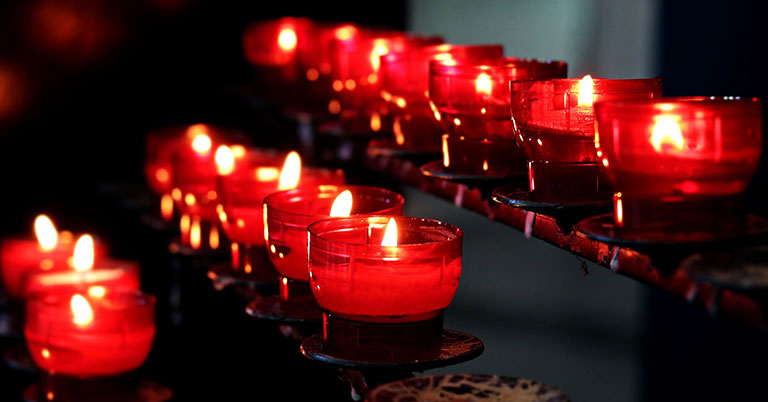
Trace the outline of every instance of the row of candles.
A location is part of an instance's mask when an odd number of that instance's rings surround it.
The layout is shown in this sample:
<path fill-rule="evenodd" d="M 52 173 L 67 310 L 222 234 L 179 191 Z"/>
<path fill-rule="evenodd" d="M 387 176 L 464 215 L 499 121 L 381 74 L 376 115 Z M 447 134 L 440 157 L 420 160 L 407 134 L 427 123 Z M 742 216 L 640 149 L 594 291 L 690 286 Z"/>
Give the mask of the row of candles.
<path fill-rule="evenodd" d="M 257 69 L 263 95 L 287 110 L 338 122 L 343 130 L 373 133 L 392 128 L 394 148 L 428 152 L 442 151 L 445 170 L 482 176 L 528 177 L 530 192 L 565 198 L 598 192 L 607 175 L 614 189 L 614 220 L 618 228 L 629 232 L 646 230 L 671 217 L 691 225 L 704 225 L 734 210 L 762 155 L 762 106 L 757 99 L 715 98 L 663 98 L 661 79 L 614 80 L 595 78 L 566 79 L 566 63 L 506 58 L 500 45 L 450 45 L 435 37 L 417 37 L 398 32 L 369 30 L 349 24 L 325 24 L 303 19 L 288 18 L 252 25 L 244 35 L 245 56 Z M 343 171 L 302 166 L 298 154 L 251 148 L 249 138 L 230 130 L 199 124 L 153 132 L 148 136 L 145 171 L 150 186 L 161 198 L 161 217 L 168 221 L 178 218 L 182 244 L 194 250 L 230 247 L 232 270 L 249 274 L 269 268 L 252 262 L 253 251 L 264 247 L 279 276 L 280 299 L 289 303 L 293 294 L 311 294 L 325 314 L 325 339 L 332 344 L 348 323 L 442 325 L 442 311 L 452 302 L 461 274 L 462 230 L 450 224 L 428 219 L 402 216 L 403 196 L 379 187 L 346 185 Z M 26 338 L 36 363 L 49 371 L 80 376 L 114 374 L 136 368 L 146 357 L 154 335 L 154 298 L 138 292 L 139 280 L 135 264 L 107 259 L 105 247 L 85 236 L 74 245 L 72 235 L 62 232 L 55 241 L 41 234 L 39 243 L 3 241 L 2 270 L 4 285 L 11 295 L 27 300 Z M 57 233 L 43 218 L 35 226 L 43 232 Z"/>

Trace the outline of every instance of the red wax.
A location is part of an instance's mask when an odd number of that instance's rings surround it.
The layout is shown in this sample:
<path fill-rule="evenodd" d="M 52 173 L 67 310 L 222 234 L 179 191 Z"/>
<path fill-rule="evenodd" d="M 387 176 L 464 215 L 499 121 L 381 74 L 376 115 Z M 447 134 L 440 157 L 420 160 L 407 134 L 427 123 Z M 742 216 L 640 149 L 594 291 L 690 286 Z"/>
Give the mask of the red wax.
<path fill-rule="evenodd" d="M 359 132 L 380 131 L 382 127 L 392 127 L 383 120 L 388 113 L 388 108 L 380 96 L 379 73 L 381 57 L 391 52 L 397 52 L 409 49 L 439 44 L 444 41 L 439 37 L 429 37 L 407 36 L 402 32 L 394 31 L 374 31 L 357 29 L 349 31 L 349 35 L 337 35 L 334 43 L 333 60 L 332 85 L 338 96 L 342 125 L 349 130 Z"/>
<path fill-rule="evenodd" d="M 226 175 L 219 175 L 219 182 L 218 186 L 222 208 L 224 213 L 219 215 L 223 227 L 230 240 L 249 246 L 265 244 L 264 227 L 264 214 L 263 210 L 264 198 L 271 194 L 279 191 L 279 175 L 284 159 L 284 155 L 266 151 L 248 150 L 245 158 L 236 159 L 232 172 Z M 344 174 L 342 170 L 311 168 L 303 167 L 298 187 L 313 187 L 323 184 L 344 184 Z"/>
<path fill-rule="evenodd" d="M 393 52 L 381 57 L 381 64 L 379 73 L 382 98 L 390 104 L 389 108 L 393 115 L 393 129 L 396 143 L 406 149 L 440 150 L 440 139 L 443 131 L 436 122 L 429 104 L 429 61 L 434 60 L 451 60 L 455 59 L 483 61 L 497 60 L 503 58 L 503 49 L 501 45 L 455 45 L 443 44 L 433 46 L 409 48 L 401 52 Z"/>
<path fill-rule="evenodd" d="M 430 98 L 435 108 L 435 116 L 448 134 L 444 144 L 444 165 L 448 170 L 458 173 L 501 175 L 525 174 L 525 156 L 513 138 L 513 126 L 509 116 L 510 101 L 509 82 L 526 79 L 556 78 L 565 77 L 568 66 L 562 62 L 549 62 L 511 58 L 505 58 L 490 62 L 478 63 L 471 60 L 435 60 L 430 63 Z"/>
<path fill-rule="evenodd" d="M 51 293 L 55 292 L 64 293 L 87 292 L 91 286 L 103 287 L 107 292 L 121 290 L 134 291 L 140 288 L 140 274 L 138 266 L 135 262 L 106 259 L 98 259 L 92 269 L 81 271 L 77 271 L 73 269 L 48 272 L 36 272 L 29 275 L 26 282 L 25 293 L 28 296 L 36 292 Z"/>
<path fill-rule="evenodd" d="M 307 227 L 314 222 L 329 217 L 332 205 L 337 196 L 345 190 L 350 190 L 353 198 L 351 214 L 373 214 L 402 215 L 403 198 L 400 194 L 383 188 L 364 186 L 320 186 L 318 187 L 306 187 L 272 194 L 264 200 L 268 237 L 267 242 L 268 255 L 279 273 L 284 276 L 298 281 L 309 282 L 307 267 Z"/>
<path fill-rule="evenodd" d="M 56 248 L 50 251 L 46 251 L 41 248 L 36 240 L 14 239 L 2 239 L 0 250 L 0 270 L 2 274 L 3 285 L 10 296 L 16 298 L 24 297 L 27 278 L 37 273 L 48 272 L 59 272 L 72 269 L 70 262 L 74 252 L 75 243 L 70 235 L 60 235 Z M 95 258 L 97 262 L 107 254 L 106 248 L 102 243 L 95 241 Z"/>
<path fill-rule="evenodd" d="M 662 227 L 683 232 L 700 228 L 706 230 L 719 222 L 727 223 L 730 217 L 737 217 L 744 212 L 740 209 L 744 192 L 758 165 L 762 150 L 762 105 L 758 99 L 718 98 L 697 97 L 693 98 L 667 98 L 639 101 L 598 102 L 595 106 L 597 125 L 595 140 L 597 151 L 617 193 L 614 214 L 616 226 L 628 231 L 636 230 L 641 232 Z"/>
<path fill-rule="evenodd" d="M 90 296 L 86 293 L 81 295 L 92 309 L 92 318 L 89 322 L 76 320 L 72 308 L 72 294 L 35 294 L 27 300 L 25 335 L 30 352 L 36 364 L 45 370 L 54 373 L 85 377 L 118 374 L 138 368 L 148 356 L 155 333 L 155 297 L 137 292 L 108 292 L 101 297 Z"/>
<path fill-rule="evenodd" d="M 647 99 L 662 97 L 662 82 L 660 78 L 620 80 L 593 78 L 593 95 L 590 102 L 583 102 L 579 106 L 579 93 L 581 79 L 562 79 L 522 81 L 511 83 L 511 109 L 515 130 L 515 138 L 525 151 L 528 161 L 547 162 L 596 162 L 594 143 L 594 116 L 592 102 L 612 100 Z"/>
<path fill-rule="evenodd" d="M 390 217 L 355 217 L 324 220 L 310 225 L 309 257 L 310 286 L 320 307 L 336 316 L 357 321 L 386 322 L 406 322 L 426 320 L 435 317 L 450 304 L 457 289 L 461 273 L 462 242 L 463 234 L 459 227 L 434 220 L 409 217 L 396 217 L 398 236 L 398 246 L 381 246 L 385 229 Z"/>

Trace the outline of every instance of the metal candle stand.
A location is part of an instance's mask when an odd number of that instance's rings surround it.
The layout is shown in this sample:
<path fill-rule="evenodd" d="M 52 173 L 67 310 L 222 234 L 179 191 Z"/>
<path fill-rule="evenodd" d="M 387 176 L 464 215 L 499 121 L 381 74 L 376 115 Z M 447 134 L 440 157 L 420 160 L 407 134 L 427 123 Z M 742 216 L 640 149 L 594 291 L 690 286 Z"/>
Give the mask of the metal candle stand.
<path fill-rule="evenodd" d="M 342 379 L 351 385 L 353 399 L 359 400 L 365 397 L 376 385 L 394 380 L 411 377 L 412 373 L 461 363 L 475 358 L 482 354 L 484 347 L 480 339 L 471 335 L 457 331 L 443 329 L 442 314 L 433 319 L 411 323 L 382 324 L 357 322 L 335 317 L 328 313 L 323 313 L 323 332 L 306 338 L 301 345 L 301 353 L 309 359 L 334 366 L 340 369 Z"/>
<path fill-rule="evenodd" d="M 48 402 L 53 401 L 70 402 L 162 402 L 170 400 L 173 396 L 173 390 L 157 383 L 141 379 L 134 372 L 117 376 L 89 379 L 82 379 L 68 376 L 47 374 L 42 375 L 38 382 L 31 385 L 25 389 L 22 395 L 24 402 Z"/>

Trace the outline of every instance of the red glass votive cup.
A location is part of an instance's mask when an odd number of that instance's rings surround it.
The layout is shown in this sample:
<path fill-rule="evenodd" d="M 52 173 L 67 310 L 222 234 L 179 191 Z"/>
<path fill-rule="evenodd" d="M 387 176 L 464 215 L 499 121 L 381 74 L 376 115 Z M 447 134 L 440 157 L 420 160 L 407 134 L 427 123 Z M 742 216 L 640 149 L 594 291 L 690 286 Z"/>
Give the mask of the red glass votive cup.
<path fill-rule="evenodd" d="M 72 239 L 71 233 L 61 232 L 56 247 L 50 251 L 43 251 L 36 240 L 5 238 L 0 243 L 0 271 L 2 275 L 3 285 L 9 296 L 16 299 L 24 298 L 28 278 L 39 273 L 68 271 L 72 269 L 70 262 L 74 252 L 75 243 Z M 94 255 L 97 262 L 107 255 L 106 245 L 96 239 Z"/>
<path fill-rule="evenodd" d="M 274 152 L 254 150 L 250 149 L 244 158 L 236 158 L 232 171 L 224 175 L 220 173 L 218 179 L 218 188 L 220 203 L 219 218 L 224 230 L 232 244 L 232 258 L 233 268 L 248 270 L 247 266 L 250 261 L 251 248 L 259 246 L 262 251 L 265 244 L 264 215 L 264 199 L 271 194 L 279 192 L 279 175 L 285 156 Z M 342 185 L 345 181 L 345 175 L 341 169 L 312 168 L 302 167 L 301 174 L 297 187 L 315 187 L 321 185 Z"/>
<path fill-rule="evenodd" d="M 348 35 L 338 36 L 334 44 L 332 71 L 332 87 L 336 94 L 337 99 L 333 99 L 329 105 L 330 112 L 339 114 L 342 126 L 346 131 L 363 133 L 380 131 L 392 126 L 388 105 L 380 98 L 379 72 L 382 56 L 394 52 L 444 43 L 442 37 L 430 37 L 410 36 L 398 31 L 376 31 L 356 29 Z"/>
<path fill-rule="evenodd" d="M 442 130 L 435 120 L 429 101 L 429 61 L 434 60 L 474 60 L 480 62 L 497 60 L 503 58 L 503 49 L 501 45 L 458 45 L 442 44 L 405 50 L 401 52 L 393 52 L 381 57 L 379 75 L 382 98 L 389 103 L 393 119 L 392 129 L 396 144 L 406 149 L 433 151 L 440 151 Z"/>
<path fill-rule="evenodd" d="M 743 206 L 745 190 L 757 168 L 762 151 L 762 104 L 758 99 L 692 97 L 629 101 L 599 102 L 595 105 L 597 128 L 595 142 L 598 153 L 616 192 L 614 199 L 614 222 L 619 233 L 643 235 L 655 232 L 678 233 L 705 232 L 714 236 L 729 227 L 743 225 L 745 218 Z"/>
<path fill-rule="evenodd" d="M 27 299 L 25 336 L 31 356 L 37 365 L 48 372 L 79 377 L 109 376 L 127 372 L 137 368 L 145 361 L 151 348 L 155 333 L 155 297 L 139 292 L 108 292 L 98 298 L 87 294 L 35 293 Z"/>
<path fill-rule="evenodd" d="M 477 63 L 459 60 L 443 61 L 437 60 L 430 62 L 430 99 L 435 109 L 435 116 L 447 134 L 443 140 L 444 166 L 448 172 L 497 176 L 524 175 L 526 171 L 524 153 L 513 137 L 514 128 L 509 117 L 510 97 L 509 82 L 526 79 L 561 78 L 567 75 L 567 63 L 552 61 L 542 61 L 511 58 L 505 58 L 492 63 Z"/>
<path fill-rule="evenodd" d="M 25 292 L 27 296 L 37 293 L 61 293 L 90 292 L 97 295 L 103 292 L 126 291 L 135 291 L 140 289 L 140 272 L 137 262 L 109 259 L 98 259 L 90 270 L 78 271 L 73 269 L 65 270 L 58 270 L 51 272 L 37 272 L 29 275 L 26 281 Z"/>
<path fill-rule="evenodd" d="M 307 227 L 314 222 L 330 217 L 331 207 L 337 196 L 346 189 L 352 193 L 352 214 L 374 214 L 401 215 L 404 201 L 401 195 L 393 191 L 381 188 L 368 186 L 319 186 L 317 187 L 305 187 L 276 193 L 267 197 L 264 201 L 268 255 L 281 276 L 302 282 L 309 282 L 309 276 L 307 268 L 308 244 Z"/>
<path fill-rule="evenodd" d="M 409 217 L 396 217 L 398 246 L 381 246 L 385 229 L 391 217 L 365 216 L 323 220 L 309 226 L 309 261 L 310 287 L 319 305 L 324 312 L 324 340 L 327 346 L 336 352 L 356 356 L 380 356 L 383 348 L 389 357 L 430 359 L 440 352 L 443 310 L 451 303 L 460 282 L 463 233 L 458 227 L 435 220 Z"/>
<path fill-rule="evenodd" d="M 589 79 L 526 80 L 511 83 L 511 110 L 515 139 L 524 151 L 528 161 L 529 187 L 531 192 L 559 196 L 593 194 L 608 183 L 600 183 L 601 172 L 594 145 L 594 121 L 593 102 L 614 100 L 653 99 L 662 97 L 662 82 L 660 78 L 642 79 Z"/>

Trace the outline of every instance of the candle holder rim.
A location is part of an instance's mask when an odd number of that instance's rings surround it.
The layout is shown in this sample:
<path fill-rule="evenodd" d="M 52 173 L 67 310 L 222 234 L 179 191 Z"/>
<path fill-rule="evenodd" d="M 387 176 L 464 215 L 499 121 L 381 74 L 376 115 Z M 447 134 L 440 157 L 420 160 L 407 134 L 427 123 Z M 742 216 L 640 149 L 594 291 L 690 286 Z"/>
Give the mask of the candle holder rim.
<path fill-rule="evenodd" d="M 611 83 L 625 86 L 632 85 L 633 87 L 629 89 L 619 90 L 608 88 L 600 93 L 615 93 L 639 91 L 648 91 L 650 84 L 660 90 L 662 89 L 663 77 L 627 78 L 616 78 L 592 77 L 593 87 L 598 90 L 604 84 Z M 527 90 L 529 88 L 519 88 L 528 85 L 536 83 L 569 84 L 572 85 L 580 83 L 583 78 L 529 78 L 512 81 L 510 81 L 510 87 L 512 93 L 523 90 Z M 595 103 L 601 102 L 598 99 Z M 665 99 L 663 98 L 653 98 L 656 99 Z M 578 91 L 573 92 L 578 94 Z"/>
<path fill-rule="evenodd" d="M 620 109 L 627 108 L 638 109 L 651 108 L 657 105 L 670 103 L 671 104 L 698 106 L 704 107 L 713 106 L 721 106 L 744 107 L 743 105 L 754 105 L 755 111 L 761 111 L 762 100 L 757 97 L 723 96 L 675 96 L 673 97 L 668 97 L 641 99 L 611 100 L 597 100 L 594 104 L 595 108 L 613 108 Z"/>
<path fill-rule="evenodd" d="M 408 216 L 366 215 L 357 215 L 346 217 L 335 217 L 323 219 L 310 224 L 307 229 L 311 239 L 315 239 L 326 242 L 358 248 L 371 249 L 405 249 L 423 247 L 426 245 L 432 246 L 437 245 L 445 245 L 457 242 L 462 242 L 463 238 L 463 230 L 455 225 L 435 219 Z M 363 221 L 380 220 L 378 223 L 386 225 L 389 219 L 394 219 L 398 224 L 402 221 L 417 222 L 426 222 L 435 224 L 435 227 L 441 227 L 449 229 L 455 237 L 449 239 L 416 243 L 399 244 L 396 246 L 384 246 L 377 244 L 361 244 L 329 239 L 322 235 L 328 232 L 321 230 L 326 226 L 336 224 L 341 225 L 346 222 L 357 222 L 362 223 Z"/>
<path fill-rule="evenodd" d="M 397 52 L 391 52 L 385 55 L 381 56 L 381 64 L 382 68 L 386 64 L 394 64 L 422 58 L 419 53 L 426 52 L 426 53 L 431 52 L 437 53 L 444 52 L 450 52 L 454 50 L 485 50 L 494 51 L 498 49 L 503 55 L 503 45 L 498 43 L 476 44 L 463 44 L 443 43 L 420 47 L 416 49 Z M 441 47 L 445 48 L 447 46 L 448 48 L 444 49 L 440 49 Z M 430 59 L 431 61 L 435 59 Z"/>
<path fill-rule="evenodd" d="M 264 199 L 264 206 L 286 216 L 303 217 L 308 217 L 319 216 L 323 219 L 329 216 L 324 214 L 319 215 L 306 213 L 298 213 L 279 206 L 278 200 L 283 200 L 289 197 L 294 197 L 300 194 L 304 194 L 309 195 L 322 193 L 325 189 L 329 189 L 333 188 L 337 190 L 337 194 L 345 190 L 351 190 L 353 198 L 363 190 L 374 191 L 379 194 L 384 194 L 392 196 L 394 203 L 386 208 L 368 213 L 356 214 L 351 215 L 367 215 L 371 214 L 386 215 L 387 213 L 400 207 L 404 204 L 404 197 L 399 193 L 395 191 L 376 186 L 356 185 L 321 185 L 313 187 L 302 187 L 294 189 L 281 191 L 271 194 Z"/>
<path fill-rule="evenodd" d="M 498 59 L 494 63 L 483 60 L 476 62 L 472 60 L 452 60 L 450 64 L 443 60 L 430 60 L 429 63 L 430 76 L 446 76 L 476 79 L 478 74 L 495 68 L 503 70 L 507 70 L 524 65 L 538 67 L 549 67 L 554 68 L 567 69 L 567 62 L 557 60 L 547 59 L 526 58 L 510 56 L 505 56 Z"/>
<path fill-rule="evenodd" d="M 34 291 L 27 296 L 25 301 L 27 304 L 34 303 L 39 303 L 43 305 L 53 305 L 61 303 L 68 303 L 72 296 L 76 294 L 85 293 L 83 292 L 75 291 L 62 293 L 56 292 L 51 293 L 46 291 Z M 152 308 L 156 305 L 157 299 L 155 295 L 138 290 L 118 289 L 108 291 L 107 295 L 114 295 L 116 294 L 122 296 L 128 295 L 133 297 L 137 300 L 143 300 L 146 302 L 140 306 L 143 308 Z"/>

